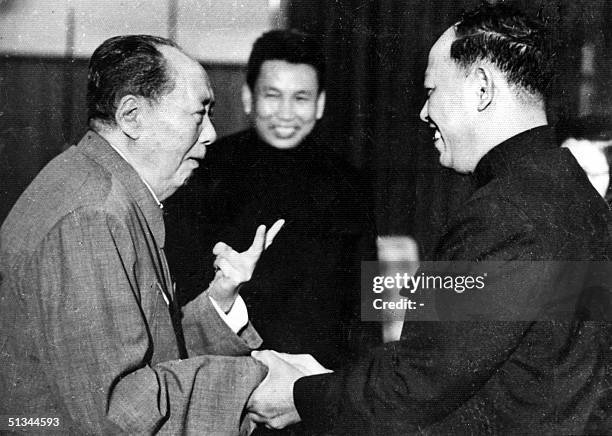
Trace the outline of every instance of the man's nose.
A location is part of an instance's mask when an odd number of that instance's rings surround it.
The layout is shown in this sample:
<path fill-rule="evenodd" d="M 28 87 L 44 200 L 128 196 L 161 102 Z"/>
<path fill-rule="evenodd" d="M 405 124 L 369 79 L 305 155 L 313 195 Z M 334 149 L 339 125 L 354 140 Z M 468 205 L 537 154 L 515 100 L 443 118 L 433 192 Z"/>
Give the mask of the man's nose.
<path fill-rule="evenodd" d="M 202 143 L 206 145 L 211 144 L 217 139 L 217 134 L 211 119 L 207 115 L 205 118 L 202 130 L 198 139 L 200 143 Z"/>
<path fill-rule="evenodd" d="M 293 104 L 291 100 L 287 99 L 282 99 L 279 104 L 278 108 L 277 109 L 277 115 L 280 119 L 289 120 L 293 118 L 294 111 L 293 108 Z"/>
<path fill-rule="evenodd" d="M 423 105 L 423 106 L 420 112 L 420 119 L 424 122 L 428 123 L 429 122 L 428 109 L 428 102 L 426 101 Z"/>

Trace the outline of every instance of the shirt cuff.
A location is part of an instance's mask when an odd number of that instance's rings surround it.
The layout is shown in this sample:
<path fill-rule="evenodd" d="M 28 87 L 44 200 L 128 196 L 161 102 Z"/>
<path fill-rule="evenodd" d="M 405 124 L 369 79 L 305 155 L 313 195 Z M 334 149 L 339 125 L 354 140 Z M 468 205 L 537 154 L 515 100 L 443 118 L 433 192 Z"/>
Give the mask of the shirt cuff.
<path fill-rule="evenodd" d="M 235 333 L 237 333 L 247 325 L 248 321 L 248 312 L 245 302 L 239 294 L 231 308 L 227 314 L 221 309 L 213 298 L 209 296 L 209 298 L 213 306 L 221 318 L 230 328 Z"/>

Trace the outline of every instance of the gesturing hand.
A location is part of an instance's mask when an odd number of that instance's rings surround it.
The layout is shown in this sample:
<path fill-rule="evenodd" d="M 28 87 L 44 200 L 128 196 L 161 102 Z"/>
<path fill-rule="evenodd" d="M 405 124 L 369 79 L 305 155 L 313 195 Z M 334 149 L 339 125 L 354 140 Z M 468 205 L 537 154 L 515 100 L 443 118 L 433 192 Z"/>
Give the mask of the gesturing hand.
<path fill-rule="evenodd" d="M 213 248 L 213 253 L 216 257 L 214 263 L 216 271 L 214 278 L 209 287 L 209 294 L 225 312 L 230 310 L 238 294 L 238 286 L 243 283 L 251 279 L 255 267 L 263 251 L 269 247 L 282 227 L 285 221 L 281 219 L 275 222 L 266 233 L 265 225 L 260 225 L 257 229 L 253 242 L 249 249 L 243 252 L 239 253 L 223 242 L 218 242 Z"/>

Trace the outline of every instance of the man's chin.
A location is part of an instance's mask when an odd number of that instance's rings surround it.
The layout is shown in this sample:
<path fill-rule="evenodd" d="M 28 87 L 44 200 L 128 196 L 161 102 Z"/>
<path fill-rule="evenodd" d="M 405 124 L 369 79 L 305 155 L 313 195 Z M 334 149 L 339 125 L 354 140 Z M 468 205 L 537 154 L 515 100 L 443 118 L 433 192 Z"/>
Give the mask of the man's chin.
<path fill-rule="evenodd" d="M 192 181 L 195 174 L 195 170 L 191 170 L 186 174 L 182 177 L 182 182 L 181 179 L 177 180 L 177 186 L 178 184 L 177 190 L 178 190 L 183 187 L 189 185 Z"/>
<path fill-rule="evenodd" d="M 454 169 L 453 168 L 453 164 L 451 159 L 447 156 L 445 152 L 441 152 L 439 157 L 439 161 L 440 165 L 446 168 Z"/>
<path fill-rule="evenodd" d="M 192 172 L 184 179 L 182 184 L 181 187 L 189 185 L 193 179 L 194 173 L 195 172 Z"/>
<path fill-rule="evenodd" d="M 456 165 L 452 162 L 447 161 L 440 158 L 440 165 L 444 167 L 452 170 L 460 174 L 468 174 L 472 172 L 473 172 L 473 170 L 464 168 Z"/>
<path fill-rule="evenodd" d="M 270 135 L 264 140 L 271 146 L 280 150 L 288 150 L 294 148 L 298 146 L 303 142 L 305 137 L 301 135 L 294 134 L 287 137 L 279 137 L 275 135 Z"/>
<path fill-rule="evenodd" d="M 274 138 L 276 139 L 266 141 L 269 145 L 277 149 L 284 150 L 292 149 L 297 147 L 302 142 L 301 139 L 282 139 Z"/>

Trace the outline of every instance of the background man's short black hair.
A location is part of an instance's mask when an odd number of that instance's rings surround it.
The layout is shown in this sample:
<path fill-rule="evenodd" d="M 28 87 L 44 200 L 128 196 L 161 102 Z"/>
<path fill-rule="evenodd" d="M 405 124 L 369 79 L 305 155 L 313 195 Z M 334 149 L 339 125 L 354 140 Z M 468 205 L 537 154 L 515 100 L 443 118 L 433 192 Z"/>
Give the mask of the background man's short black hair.
<path fill-rule="evenodd" d="M 465 68 L 479 61 L 488 61 L 504 73 L 509 84 L 514 85 L 532 95 L 543 97 L 553 77 L 553 71 L 551 63 L 551 42 L 549 32 L 540 20 L 529 17 L 511 5 L 482 3 L 479 7 L 465 13 L 455 27 L 457 38 L 451 46 L 451 57 Z"/>
<path fill-rule="evenodd" d="M 252 92 L 255 88 L 255 84 L 260 72 L 261 66 L 266 60 L 280 60 L 295 64 L 306 64 L 312 66 L 317 73 L 318 83 L 318 91 L 320 92 L 325 89 L 325 58 L 322 50 L 320 38 L 294 30 L 289 29 L 287 30 L 273 30 L 265 33 L 256 40 L 248 61 L 246 82 Z"/>
<path fill-rule="evenodd" d="M 110 38 L 101 44 L 94 52 L 90 60 L 88 74 L 87 98 L 88 116 L 90 124 L 94 120 L 113 125 L 117 105 L 121 98 L 130 94 L 154 100 L 174 89 L 174 76 L 158 47 L 165 46 L 180 48 L 173 41 L 161 37 L 146 35 L 128 35 Z"/>

